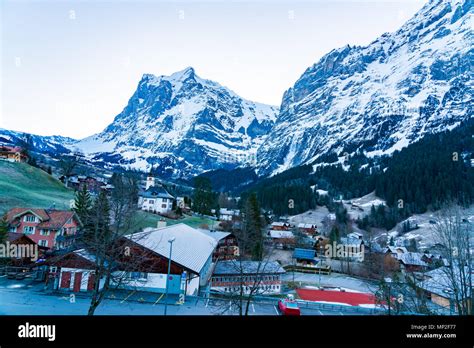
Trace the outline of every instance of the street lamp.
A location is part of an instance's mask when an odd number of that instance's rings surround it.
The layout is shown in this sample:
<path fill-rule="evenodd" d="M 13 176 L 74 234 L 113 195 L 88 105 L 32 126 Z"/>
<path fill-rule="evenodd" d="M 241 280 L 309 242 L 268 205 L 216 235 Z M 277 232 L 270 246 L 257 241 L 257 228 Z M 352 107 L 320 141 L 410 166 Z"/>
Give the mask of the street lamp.
<path fill-rule="evenodd" d="M 388 314 L 390 317 L 391 313 L 391 289 L 392 279 L 389 277 L 387 277 L 386 276 L 385 281 L 388 285 Z"/>
<path fill-rule="evenodd" d="M 321 289 L 321 274 L 323 251 L 323 247 L 321 244 L 319 248 L 320 249 L 319 256 L 319 265 L 318 269 L 319 277 L 319 286 Z"/>
<path fill-rule="evenodd" d="M 167 241 L 170 243 L 170 249 L 168 265 L 168 269 L 166 281 L 166 286 L 165 301 L 165 305 L 164 313 L 165 317 L 167 314 L 168 296 L 168 290 L 170 274 L 171 263 L 172 251 L 172 246 L 175 239 L 173 236 L 172 238 Z"/>

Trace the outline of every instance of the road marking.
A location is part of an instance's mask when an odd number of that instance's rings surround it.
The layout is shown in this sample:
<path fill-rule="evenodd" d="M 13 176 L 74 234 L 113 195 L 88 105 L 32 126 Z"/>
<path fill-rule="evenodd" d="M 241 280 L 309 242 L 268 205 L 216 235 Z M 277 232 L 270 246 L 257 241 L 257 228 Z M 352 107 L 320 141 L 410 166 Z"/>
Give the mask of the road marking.
<path fill-rule="evenodd" d="M 207 299 L 205 306 L 207 308 L 209 303 L 209 299 Z"/>
<path fill-rule="evenodd" d="M 161 296 L 157 299 L 153 305 L 154 306 L 159 302 L 164 295 L 164 294 L 165 293 L 161 294 Z"/>
<path fill-rule="evenodd" d="M 319 314 L 322 315 L 324 314 L 320 311 L 322 310 L 318 310 Z"/>
<path fill-rule="evenodd" d="M 255 313 L 255 308 L 253 302 L 251 305 L 253 313 Z"/>
<path fill-rule="evenodd" d="M 281 315 L 280 314 L 276 306 L 275 305 L 273 306 L 277 315 Z"/>
<path fill-rule="evenodd" d="M 342 316 L 343 316 L 345 315 L 341 312 L 338 313 Z"/>
<path fill-rule="evenodd" d="M 136 290 L 133 291 L 120 302 L 122 303 L 126 301 L 126 300 L 136 292 Z"/>
<path fill-rule="evenodd" d="M 229 311 L 232 311 L 232 303 L 233 302 L 229 301 Z"/>

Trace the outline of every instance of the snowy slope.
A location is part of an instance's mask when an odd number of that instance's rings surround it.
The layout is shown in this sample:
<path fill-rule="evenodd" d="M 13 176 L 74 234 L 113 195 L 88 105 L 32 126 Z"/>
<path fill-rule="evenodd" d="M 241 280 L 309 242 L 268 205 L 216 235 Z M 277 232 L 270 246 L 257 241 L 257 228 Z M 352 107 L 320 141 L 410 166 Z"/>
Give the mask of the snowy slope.
<path fill-rule="evenodd" d="M 82 140 L 76 144 L 86 155 L 97 160 L 111 161 L 136 168 L 147 169 L 153 164 L 160 165 L 161 170 L 172 170 L 174 176 L 183 174 L 196 173 L 215 168 L 230 167 L 255 160 L 253 155 L 274 123 L 278 109 L 275 107 L 249 101 L 241 98 L 233 92 L 215 82 L 198 77 L 192 67 L 168 76 L 143 75 L 135 92 L 124 109 L 104 131 Z"/>
<path fill-rule="evenodd" d="M 306 70 L 294 86 L 285 92 L 277 121 L 271 133 L 258 151 L 259 174 L 266 174 L 279 172 L 300 164 L 317 162 L 319 157 L 331 151 L 350 154 L 357 150 L 363 151 L 369 156 L 389 154 L 421 138 L 424 134 L 443 130 L 457 126 L 459 122 L 472 116 L 473 81 L 472 64 L 474 60 L 473 47 L 473 15 L 472 0 L 446 1 L 435 0 L 428 3 L 395 33 L 386 33 L 366 47 L 355 47 L 347 46 L 330 52 L 317 63 Z"/>
<path fill-rule="evenodd" d="M 31 145 L 33 145 L 37 151 L 39 151 L 50 154 L 57 154 L 70 153 L 71 149 L 77 141 L 77 140 L 71 138 L 59 136 L 45 136 L 33 135 L 21 132 L 13 131 L 0 128 L 0 145 L 22 145 L 27 140 L 27 136 L 30 136 Z"/>

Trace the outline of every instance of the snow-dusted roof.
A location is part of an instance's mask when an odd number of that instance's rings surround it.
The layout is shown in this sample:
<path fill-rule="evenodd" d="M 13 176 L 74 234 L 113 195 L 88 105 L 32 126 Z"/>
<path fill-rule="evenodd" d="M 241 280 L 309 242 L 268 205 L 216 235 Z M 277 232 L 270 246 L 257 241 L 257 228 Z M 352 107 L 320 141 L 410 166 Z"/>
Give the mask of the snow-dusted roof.
<path fill-rule="evenodd" d="M 270 225 L 273 226 L 281 226 L 281 227 L 285 226 L 289 226 L 290 224 L 286 222 L 274 222 Z"/>
<path fill-rule="evenodd" d="M 356 238 L 361 238 L 364 236 L 360 233 L 356 232 L 351 232 L 353 233 L 349 233 L 347 236 L 349 237 Z"/>
<path fill-rule="evenodd" d="M 398 253 L 399 250 L 401 253 L 405 253 L 408 252 L 406 248 L 405 247 L 397 246 L 386 246 L 386 249 L 385 247 L 384 252 L 388 252 L 388 251 L 392 253 Z"/>
<path fill-rule="evenodd" d="M 201 230 L 195 229 L 187 225 L 181 223 L 165 227 L 133 234 L 125 237 L 140 245 L 141 245 L 169 259 L 170 246 L 169 239 L 174 238 L 172 253 L 172 261 L 183 266 L 188 269 L 199 274 L 217 245 L 217 240 Z"/>
<path fill-rule="evenodd" d="M 354 245 L 359 246 L 364 243 L 363 242 L 362 240 L 358 238 L 351 237 L 347 236 L 349 237 L 344 237 L 340 238 L 342 244 L 345 245 Z"/>
<path fill-rule="evenodd" d="M 199 229 L 199 231 L 209 236 L 217 241 L 217 242 L 232 234 L 230 232 L 216 231 L 211 231 L 203 229 Z"/>
<path fill-rule="evenodd" d="M 292 232 L 290 231 L 274 230 L 270 230 L 269 233 L 270 237 L 279 239 L 282 238 L 294 238 L 294 236 Z"/>
<path fill-rule="evenodd" d="M 432 293 L 436 294 L 445 298 L 454 298 L 454 292 L 452 291 L 454 287 L 461 288 L 462 284 L 461 280 L 467 279 L 460 275 L 460 266 L 454 266 L 454 270 L 452 271 L 446 267 L 441 267 L 426 273 L 424 275 L 427 279 L 421 282 L 418 286 L 423 289 Z M 469 297 L 471 291 L 468 286 L 464 288 L 467 290 L 467 294 Z M 469 271 L 468 267 L 466 266 L 464 270 L 467 277 Z"/>
<path fill-rule="evenodd" d="M 162 187 L 158 186 L 153 186 L 145 190 L 140 192 L 139 195 L 140 196 L 147 198 L 161 198 L 174 199 L 174 197 L 166 191 L 167 190 Z"/>
<path fill-rule="evenodd" d="M 399 261 L 406 265 L 424 266 L 428 266 L 428 264 L 422 259 L 424 255 L 423 253 L 409 252 L 401 254 L 398 257 Z"/>
<path fill-rule="evenodd" d="M 314 223 L 315 224 L 307 223 L 299 223 L 298 226 L 298 228 L 306 228 L 304 229 L 316 228 L 316 224 Z"/>
<path fill-rule="evenodd" d="M 97 262 L 96 261 L 96 255 L 85 249 L 80 249 L 73 251 L 73 253 L 93 263 Z"/>

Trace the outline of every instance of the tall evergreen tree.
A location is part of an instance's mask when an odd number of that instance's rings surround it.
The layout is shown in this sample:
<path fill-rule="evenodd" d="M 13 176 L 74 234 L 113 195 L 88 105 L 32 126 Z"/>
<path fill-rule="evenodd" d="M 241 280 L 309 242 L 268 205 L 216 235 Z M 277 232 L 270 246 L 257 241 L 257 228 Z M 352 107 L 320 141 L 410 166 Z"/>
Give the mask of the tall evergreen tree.
<path fill-rule="evenodd" d="M 212 192 L 212 188 L 211 183 L 209 179 L 205 177 L 196 177 L 194 180 L 194 186 L 195 188 L 193 198 L 193 210 L 198 213 L 207 215 L 211 215 L 211 209 L 217 207 L 217 202 L 216 195 Z"/>
<path fill-rule="evenodd" d="M 243 228 L 245 236 L 245 240 L 243 245 L 244 249 L 244 252 L 250 254 L 254 260 L 261 260 L 263 253 L 263 237 L 262 232 L 264 224 L 259 204 L 255 193 L 251 193 L 246 202 L 245 202 L 243 218 Z"/>
<path fill-rule="evenodd" d="M 330 242 L 331 244 L 334 242 L 338 243 L 340 240 L 340 233 L 339 229 L 335 223 L 332 228 L 329 235 Z"/>
<path fill-rule="evenodd" d="M 6 242 L 8 237 L 8 223 L 6 215 L 4 215 L 2 219 L 0 221 L 0 244 L 2 244 Z"/>
<path fill-rule="evenodd" d="M 86 185 L 83 185 L 81 190 L 78 190 L 75 195 L 74 210 L 83 224 L 87 224 L 87 223 L 92 206 L 92 202 L 90 194 L 87 189 Z"/>

